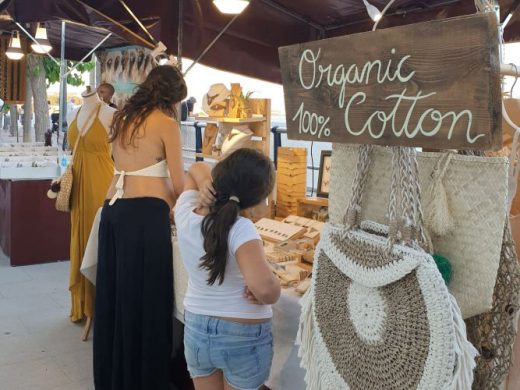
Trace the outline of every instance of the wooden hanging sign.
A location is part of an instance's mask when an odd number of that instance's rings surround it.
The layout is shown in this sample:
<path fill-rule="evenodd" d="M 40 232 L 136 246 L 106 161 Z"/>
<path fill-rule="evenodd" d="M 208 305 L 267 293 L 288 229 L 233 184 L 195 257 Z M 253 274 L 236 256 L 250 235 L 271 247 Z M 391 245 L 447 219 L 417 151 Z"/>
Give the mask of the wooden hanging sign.
<path fill-rule="evenodd" d="M 288 137 L 294 139 L 346 143 L 413 146 L 441 149 L 499 149 L 501 145 L 501 95 L 498 27 L 495 14 L 488 13 L 404 26 L 282 47 L 279 51 L 285 97 Z"/>

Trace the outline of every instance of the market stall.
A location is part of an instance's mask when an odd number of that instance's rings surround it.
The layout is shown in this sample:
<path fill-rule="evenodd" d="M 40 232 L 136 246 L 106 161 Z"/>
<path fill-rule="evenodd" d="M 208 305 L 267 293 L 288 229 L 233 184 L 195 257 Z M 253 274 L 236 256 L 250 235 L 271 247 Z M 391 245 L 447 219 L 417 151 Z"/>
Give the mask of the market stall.
<path fill-rule="evenodd" d="M 256 222 L 273 270 L 286 288 L 275 310 L 275 362 L 270 385 L 280 389 L 304 388 L 302 371 L 297 371 L 296 340 L 301 344 L 302 363 L 307 371 L 307 388 L 314 389 L 351 386 L 357 388 L 414 388 L 422 385 L 440 389 L 455 384 L 464 389 L 502 386 L 511 365 L 511 349 L 516 332 L 520 276 L 507 219 L 511 176 L 506 159 L 481 155 L 502 146 L 500 72 L 518 76 L 517 68 L 500 65 L 500 24 L 519 25 L 513 14 L 519 3 L 506 1 L 499 15 L 491 12 L 454 19 L 444 17 L 473 13 L 475 1 L 431 2 L 419 13 L 410 12 L 415 2 L 404 2 L 382 21 L 385 27 L 433 18 L 437 21 L 350 36 L 342 34 L 368 30 L 372 24 L 367 18 L 356 24 L 356 9 L 366 13 L 363 5 L 331 1 L 321 8 L 304 1 L 297 13 L 288 2 L 263 1 L 252 2 L 250 12 L 230 28 L 236 17 L 225 24 L 224 30 L 214 31 L 224 17 L 206 12 L 211 4 L 190 2 L 183 12 L 182 2 L 145 4 L 135 1 L 143 15 L 179 7 L 179 20 L 161 25 L 161 36 L 168 37 L 177 28 L 177 55 L 186 54 L 211 65 L 284 83 L 289 136 L 293 139 L 335 142 L 333 155 L 323 154 L 318 193 L 331 195 L 331 224 L 327 224 L 327 201 L 306 198 L 306 154 L 296 148 L 278 150 L 277 188 L 271 199 L 271 209 Z M 253 147 L 269 153 L 269 102 L 264 101 L 257 112 L 238 98 L 243 93 L 234 85 L 219 111 L 196 118 L 214 126 L 206 126 L 205 150 L 196 157 L 217 162 L 235 147 Z M 85 13 L 76 17 L 89 22 L 103 15 L 96 1 L 78 1 L 49 11 L 50 16 L 75 14 L 74 5 L 80 4 Z M 174 241 L 174 269 L 177 318 L 182 319 L 182 300 L 187 279 Z M 298 295 L 308 290 L 301 315 L 304 330 L 297 336 L 299 310 Z M 120 2 L 108 2 L 103 11 L 122 15 Z M 251 37 L 252 25 L 268 26 Z M 278 47 L 313 40 L 280 49 L 281 73 L 279 72 Z M 30 10 L 16 16 L 31 21 Z M 434 150 L 417 154 L 415 148 Z M 330 10 L 338 11 L 337 18 L 330 17 Z M 362 144 L 359 148 L 339 144 Z M 505 36 L 515 36 L 511 28 Z M 460 150 L 453 153 L 438 150 Z"/>
<path fill-rule="evenodd" d="M 28 143 L 26 144 L 0 144 L 0 245 L 3 251 L 10 259 L 10 265 L 16 266 L 63 260 L 67 260 L 69 256 L 70 219 L 68 215 L 56 211 L 52 203 L 43 200 L 52 180 L 59 176 L 60 170 L 58 163 L 58 148 L 46 147 L 41 144 Z"/>

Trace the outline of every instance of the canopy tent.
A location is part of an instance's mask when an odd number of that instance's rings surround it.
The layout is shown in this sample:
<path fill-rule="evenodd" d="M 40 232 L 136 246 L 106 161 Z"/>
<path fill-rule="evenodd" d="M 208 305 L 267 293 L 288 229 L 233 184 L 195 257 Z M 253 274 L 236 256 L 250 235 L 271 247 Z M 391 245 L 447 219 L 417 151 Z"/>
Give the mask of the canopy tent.
<path fill-rule="evenodd" d="M 250 4 L 200 61 L 209 66 L 275 82 L 281 82 L 277 47 L 323 38 L 371 30 L 373 23 L 369 18 L 362 0 L 252 0 Z M 136 44 L 152 47 L 155 42 L 143 32 L 131 17 L 120 0 L 39 0 L 36 8 L 33 0 L 12 0 L 7 12 L 19 23 L 31 23 L 45 21 L 49 23 L 51 41 L 55 47 L 59 48 L 59 20 L 67 20 L 77 24 L 67 36 L 66 54 L 68 58 L 79 59 L 97 44 L 108 30 L 114 34 L 102 47 L 112 47 L 127 44 Z M 151 31 L 154 40 L 165 42 L 170 53 L 178 54 L 178 38 L 179 2 L 182 2 L 182 55 L 191 58 L 197 58 L 233 17 L 219 13 L 210 0 L 124 0 L 126 4 Z M 475 12 L 474 0 L 397 0 L 381 22 L 379 28 L 383 28 L 429 20 L 458 16 Z M 506 41 L 520 40 L 520 13 L 516 13 L 508 23 L 504 35 Z M 520 0 L 499 0 L 502 22 L 519 7 Z M 389 0 L 369 0 L 381 10 Z"/>

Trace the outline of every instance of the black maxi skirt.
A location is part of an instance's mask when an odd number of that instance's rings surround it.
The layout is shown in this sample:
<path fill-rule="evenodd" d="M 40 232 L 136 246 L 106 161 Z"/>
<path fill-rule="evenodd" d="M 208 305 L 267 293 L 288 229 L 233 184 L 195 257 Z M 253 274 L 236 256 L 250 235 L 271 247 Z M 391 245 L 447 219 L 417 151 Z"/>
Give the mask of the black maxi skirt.
<path fill-rule="evenodd" d="M 96 390 L 169 390 L 170 365 L 172 350 L 173 284 L 171 228 L 169 218 L 169 207 L 163 200 L 156 198 L 118 199 L 112 207 L 106 201 L 102 213 L 99 232 L 98 263 L 96 285 L 96 302 L 94 322 L 94 380 Z"/>

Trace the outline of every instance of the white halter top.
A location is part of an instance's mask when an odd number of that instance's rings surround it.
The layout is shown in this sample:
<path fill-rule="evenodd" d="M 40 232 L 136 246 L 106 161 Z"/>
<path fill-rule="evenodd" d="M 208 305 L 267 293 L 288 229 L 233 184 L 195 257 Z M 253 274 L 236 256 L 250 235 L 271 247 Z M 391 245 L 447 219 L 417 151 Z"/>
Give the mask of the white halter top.
<path fill-rule="evenodd" d="M 115 168 L 115 175 L 119 175 L 119 178 L 116 184 L 116 192 L 109 203 L 111 207 L 116 201 L 118 199 L 122 198 L 124 194 L 124 182 L 125 176 L 136 176 L 151 177 L 166 178 L 170 176 L 166 159 L 155 164 L 139 170 L 135 171 L 127 172 L 123 170 L 119 171 Z"/>

